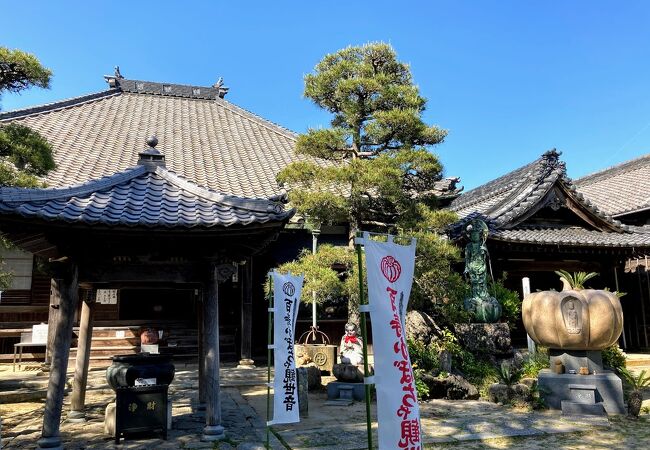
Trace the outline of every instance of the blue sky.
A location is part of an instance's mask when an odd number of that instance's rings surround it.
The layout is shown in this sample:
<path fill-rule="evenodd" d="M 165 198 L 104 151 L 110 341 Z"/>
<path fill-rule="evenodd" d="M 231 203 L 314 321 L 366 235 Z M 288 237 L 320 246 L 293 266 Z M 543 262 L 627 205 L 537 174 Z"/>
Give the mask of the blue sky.
<path fill-rule="evenodd" d="M 429 101 L 425 119 L 450 131 L 446 141 L 434 149 L 445 166 L 446 175 L 460 175 L 467 190 L 525 164 L 553 146 L 563 152 L 570 176 L 575 178 L 650 152 L 650 2 L 632 1 L 387 1 L 172 2 L 162 0 L 123 2 L 1 2 L 0 45 L 32 52 L 55 73 L 50 91 L 32 89 L 20 95 L 3 95 L 1 108 L 5 111 L 106 89 L 102 76 L 111 72 L 117 63 L 126 78 L 210 86 L 221 75 L 231 90 L 226 99 L 297 132 L 328 124 L 328 116 L 302 97 L 303 78 L 324 55 L 344 47 L 374 41 L 390 42 L 402 60 L 409 63 L 422 93 Z"/>

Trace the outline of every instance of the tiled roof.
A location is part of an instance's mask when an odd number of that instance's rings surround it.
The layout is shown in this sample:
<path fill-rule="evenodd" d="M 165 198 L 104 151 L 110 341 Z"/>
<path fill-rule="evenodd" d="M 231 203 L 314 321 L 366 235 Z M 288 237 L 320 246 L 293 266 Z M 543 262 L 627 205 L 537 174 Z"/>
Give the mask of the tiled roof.
<path fill-rule="evenodd" d="M 548 244 L 569 246 L 592 247 L 650 247 L 650 227 L 634 227 L 634 232 L 624 233 L 617 233 L 588 230 L 581 227 L 567 226 L 552 228 L 519 228 L 504 230 L 496 230 L 489 236 L 493 239 L 511 242 L 535 244 Z"/>
<path fill-rule="evenodd" d="M 280 195 L 284 192 L 275 179 L 277 173 L 292 161 L 312 159 L 294 154 L 296 134 L 249 112 L 219 97 L 220 89 L 118 79 L 115 87 L 102 92 L 37 107 L 0 114 L 0 123 L 17 122 L 31 127 L 46 137 L 53 146 L 57 168 L 48 175 L 45 181 L 51 187 L 71 186 L 125 170 L 133 164 L 133 148 L 138 148 L 148 136 L 156 135 L 164 149 L 171 170 L 205 188 L 242 197 L 268 198 Z"/>
<path fill-rule="evenodd" d="M 575 200 L 580 203 L 595 216 L 609 224 L 615 229 L 622 225 L 605 214 L 578 192 L 570 179 L 567 177 L 565 163 L 559 160 L 560 153 L 553 149 L 544 153 L 541 157 L 531 163 L 470 191 L 460 196 L 451 203 L 450 209 L 456 212 L 461 219 L 473 215 L 479 214 L 488 218 L 496 227 L 511 227 L 517 223 L 517 219 L 521 217 L 545 197 L 554 186 L 560 184 L 566 190 L 575 194 Z"/>
<path fill-rule="evenodd" d="M 578 179 L 574 182 L 580 192 L 595 203 L 600 209 L 613 216 L 618 216 L 650 208 L 650 153 L 641 157 Z"/>
<path fill-rule="evenodd" d="M 649 229 L 624 225 L 599 209 L 598 204 L 579 191 L 571 179 L 567 177 L 565 164 L 559 158 L 560 154 L 555 149 L 545 153 L 537 160 L 460 196 L 451 203 L 450 208 L 459 215 L 460 220 L 451 226 L 449 232 L 453 238 L 459 238 L 462 234 L 466 223 L 473 218 L 480 218 L 489 225 L 491 239 L 521 243 L 547 244 L 575 246 L 626 247 L 650 247 L 650 236 Z M 568 197 L 598 226 L 580 226 L 565 224 L 541 227 L 535 226 L 525 220 L 540 207 L 547 204 L 552 197 L 559 204 L 549 206 L 559 208 L 568 200 L 563 197 Z M 558 187 L 563 194 L 557 196 L 553 190 Z"/>
<path fill-rule="evenodd" d="M 90 225 L 161 227 L 168 228 L 220 227 L 240 226 L 287 221 L 294 214 L 293 210 L 285 211 L 282 204 L 268 200 L 242 198 L 223 194 L 203 188 L 159 165 L 153 164 L 143 164 L 116 174 L 73 187 L 40 189 L 0 188 L 0 215 L 16 215 L 28 218 L 70 223 L 78 223 Z"/>

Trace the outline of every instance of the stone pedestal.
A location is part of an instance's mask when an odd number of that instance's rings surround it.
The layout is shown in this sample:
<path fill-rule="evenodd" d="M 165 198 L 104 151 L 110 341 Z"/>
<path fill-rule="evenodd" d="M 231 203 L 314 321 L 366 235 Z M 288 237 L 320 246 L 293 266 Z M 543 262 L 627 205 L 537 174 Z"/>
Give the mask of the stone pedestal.
<path fill-rule="evenodd" d="M 483 354 L 500 358 L 506 358 L 512 356 L 513 352 L 509 328 L 506 323 L 474 323 L 470 324 L 455 324 L 454 328 L 458 337 L 467 349 L 471 352 L 477 354 Z"/>
<path fill-rule="evenodd" d="M 545 368 L 538 375 L 538 386 L 546 405 L 552 409 L 561 409 L 568 414 L 598 414 L 603 409 L 608 414 L 626 414 L 626 409 L 624 405 L 622 383 L 620 379 L 615 373 L 608 371 L 599 372 L 595 375 L 556 374 Z"/>
<path fill-rule="evenodd" d="M 327 384 L 327 392 L 328 400 L 346 400 L 350 401 L 354 400 L 361 401 L 365 400 L 365 391 L 363 383 L 351 383 L 334 381 Z"/>
<path fill-rule="evenodd" d="M 556 361 L 560 361 L 564 367 L 567 374 L 570 370 L 574 370 L 577 374 L 579 371 L 580 367 L 587 367 L 590 374 L 594 372 L 598 373 L 603 371 L 602 355 L 602 351 L 580 350 L 568 350 L 550 349 L 549 351 L 550 363 L 551 367 L 555 367 Z"/>

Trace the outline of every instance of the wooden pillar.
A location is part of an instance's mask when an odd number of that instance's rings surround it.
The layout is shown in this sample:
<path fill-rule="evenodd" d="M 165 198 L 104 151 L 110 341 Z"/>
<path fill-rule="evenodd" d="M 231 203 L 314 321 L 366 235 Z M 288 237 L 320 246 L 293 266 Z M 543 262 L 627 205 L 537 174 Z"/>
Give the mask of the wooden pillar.
<path fill-rule="evenodd" d="M 215 441 L 225 438 L 224 428 L 221 423 L 220 380 L 219 368 L 220 360 L 219 337 L 219 308 L 217 268 L 211 266 L 203 300 L 204 370 L 204 393 L 206 404 L 206 425 L 203 432 L 202 441 Z"/>
<path fill-rule="evenodd" d="M 44 369 L 49 371 L 52 360 L 51 354 L 54 347 L 54 340 L 56 333 L 56 325 L 58 321 L 60 304 L 60 297 L 59 286 L 55 279 L 51 279 L 50 297 L 48 315 L 48 335 L 46 348 Z"/>
<path fill-rule="evenodd" d="M 73 391 L 71 401 L 71 411 L 68 415 L 68 420 L 72 422 L 85 422 L 85 399 L 87 384 L 93 327 L 93 321 L 95 301 L 95 290 L 90 291 L 86 291 L 86 297 L 82 304 L 77 351 L 73 387 Z"/>
<path fill-rule="evenodd" d="M 241 358 L 239 362 L 238 368 L 250 369 L 255 368 L 254 361 L 252 358 L 252 278 L 253 274 L 252 269 L 252 258 L 249 258 L 246 263 L 242 266 L 242 278 L 241 287 L 242 291 L 241 308 Z"/>
<path fill-rule="evenodd" d="M 204 310 L 205 286 L 201 291 L 199 299 L 198 298 L 199 304 L 197 305 L 198 319 L 198 367 L 199 389 L 199 401 L 198 410 L 205 410 L 205 369 L 204 371 L 205 363 L 205 357 L 204 353 L 205 345 L 205 338 L 203 318 L 204 316 L 203 308 Z"/>
<path fill-rule="evenodd" d="M 56 327 L 53 345 L 51 349 L 52 358 L 49 376 L 49 382 L 43 420 L 42 437 L 37 441 L 39 448 L 62 448 L 60 434 L 60 425 L 66 376 L 74 318 L 78 301 L 78 269 L 76 264 L 67 264 L 60 272 L 56 279 L 52 281 L 53 292 L 59 293 L 59 310 L 57 323 L 49 325 Z"/>

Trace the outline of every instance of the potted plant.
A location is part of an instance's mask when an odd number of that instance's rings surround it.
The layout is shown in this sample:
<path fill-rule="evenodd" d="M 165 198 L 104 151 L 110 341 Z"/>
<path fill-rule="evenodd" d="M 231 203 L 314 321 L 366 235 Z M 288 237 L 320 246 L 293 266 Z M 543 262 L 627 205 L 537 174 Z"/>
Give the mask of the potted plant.
<path fill-rule="evenodd" d="M 642 404 L 643 398 L 643 389 L 650 387 L 650 374 L 645 370 L 640 371 L 636 376 L 626 368 L 622 368 L 620 372 L 627 386 L 628 394 L 628 415 L 634 418 L 638 418 Z"/>

